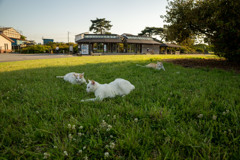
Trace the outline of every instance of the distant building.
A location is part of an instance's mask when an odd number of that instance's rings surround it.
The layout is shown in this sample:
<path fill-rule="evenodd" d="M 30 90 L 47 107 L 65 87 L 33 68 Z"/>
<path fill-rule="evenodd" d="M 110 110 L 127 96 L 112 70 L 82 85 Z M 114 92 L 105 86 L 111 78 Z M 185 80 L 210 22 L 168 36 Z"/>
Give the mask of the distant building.
<path fill-rule="evenodd" d="M 27 40 L 25 43 L 27 46 L 36 45 L 36 42 L 33 40 Z"/>
<path fill-rule="evenodd" d="M 0 33 L 4 34 L 5 35 L 10 38 L 19 39 L 21 38 L 21 34 L 13 28 L 11 27 L 3 27 L 1 28 L 0 29 Z"/>
<path fill-rule="evenodd" d="M 128 34 L 125 33 L 121 35 L 113 34 L 89 34 L 83 33 L 75 36 L 75 42 L 79 45 L 78 47 L 80 51 L 81 54 L 86 54 L 101 53 L 105 54 L 106 53 L 123 53 L 144 54 L 148 53 L 152 54 L 159 54 L 159 47 L 161 43 L 160 43 L 156 41 L 152 38 L 151 37 L 139 36 Z"/>
<path fill-rule="evenodd" d="M 141 36 L 124 33 L 122 35 L 112 34 L 90 34 L 86 32 L 76 35 L 75 36 L 75 41 L 78 45 L 78 49 L 80 54 L 90 55 L 99 55 L 93 53 L 105 54 L 109 54 L 113 53 L 120 54 L 172 54 L 181 53 L 178 50 L 182 47 L 178 45 L 163 43 L 156 39 L 151 37 Z"/>
<path fill-rule="evenodd" d="M 9 38 L 5 35 L 1 33 L 0 34 L 0 53 L 3 53 L 12 52 L 12 44 L 14 41 Z"/>
<path fill-rule="evenodd" d="M 45 45 L 51 42 L 54 42 L 54 39 L 44 39 L 43 37 L 43 44 Z"/>
<path fill-rule="evenodd" d="M 27 41 L 28 40 L 25 40 L 21 39 L 21 34 L 13 28 L 11 27 L 3 27 L 1 28 L 0 29 L 0 33 L 4 34 L 6 36 L 12 40 L 13 41 L 11 46 L 14 48 L 19 47 L 23 47 L 24 45 Z"/>
<path fill-rule="evenodd" d="M 21 47 L 28 41 L 26 40 L 19 39 L 13 38 L 9 38 L 13 40 L 12 46 L 14 47 L 17 46 L 21 46 Z"/>

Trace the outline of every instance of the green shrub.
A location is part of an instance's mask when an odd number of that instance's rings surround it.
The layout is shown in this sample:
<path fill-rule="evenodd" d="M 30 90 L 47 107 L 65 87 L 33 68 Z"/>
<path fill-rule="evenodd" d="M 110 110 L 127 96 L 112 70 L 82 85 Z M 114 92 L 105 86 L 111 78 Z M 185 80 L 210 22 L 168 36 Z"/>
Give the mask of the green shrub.
<path fill-rule="evenodd" d="M 22 49 L 21 52 L 24 53 L 50 53 L 51 47 L 50 46 L 42 45 L 34 45 L 32 46 L 28 46 Z"/>

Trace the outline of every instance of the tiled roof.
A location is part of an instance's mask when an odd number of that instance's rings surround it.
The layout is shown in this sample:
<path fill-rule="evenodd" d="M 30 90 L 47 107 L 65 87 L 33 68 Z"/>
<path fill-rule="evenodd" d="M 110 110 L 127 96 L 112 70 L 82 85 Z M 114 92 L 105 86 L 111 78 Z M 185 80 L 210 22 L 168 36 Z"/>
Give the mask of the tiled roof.
<path fill-rule="evenodd" d="M 5 35 L 1 33 L 0 34 L 0 35 L 8 40 L 13 43 L 14 41 Z"/>

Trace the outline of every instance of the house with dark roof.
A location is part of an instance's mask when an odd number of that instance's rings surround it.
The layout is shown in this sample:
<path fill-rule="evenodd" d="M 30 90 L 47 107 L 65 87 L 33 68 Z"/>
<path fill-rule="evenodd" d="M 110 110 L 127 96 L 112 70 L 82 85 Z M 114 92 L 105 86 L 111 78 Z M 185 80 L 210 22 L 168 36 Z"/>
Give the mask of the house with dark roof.
<path fill-rule="evenodd" d="M 113 34 L 90 34 L 86 32 L 87 33 L 82 33 L 75 36 L 75 41 L 78 45 L 79 53 L 82 54 L 88 55 L 96 53 L 107 54 L 115 53 L 122 54 L 126 53 L 129 54 L 146 54 L 148 53 L 153 54 L 157 54 L 161 53 L 160 50 L 160 45 L 162 45 L 162 43 L 151 37 L 141 36 L 134 35 L 125 33 L 121 35 Z"/>

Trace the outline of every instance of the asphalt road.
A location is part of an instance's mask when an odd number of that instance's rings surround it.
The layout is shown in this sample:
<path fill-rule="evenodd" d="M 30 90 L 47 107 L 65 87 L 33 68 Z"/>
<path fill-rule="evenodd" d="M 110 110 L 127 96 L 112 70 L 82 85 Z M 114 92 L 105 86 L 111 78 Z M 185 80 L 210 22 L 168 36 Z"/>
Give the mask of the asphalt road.
<path fill-rule="evenodd" d="M 32 60 L 39 59 L 43 59 L 60 58 L 72 57 L 75 55 L 59 54 L 27 54 L 11 53 L 2 53 L 4 54 L 0 54 L 0 62 L 4 62 L 17 61 Z"/>

